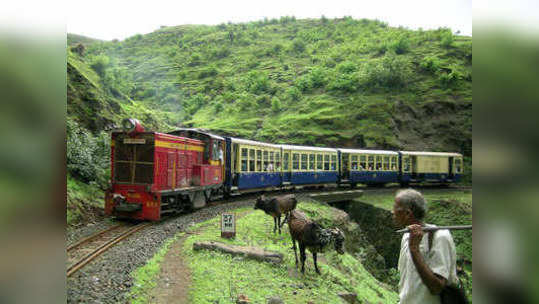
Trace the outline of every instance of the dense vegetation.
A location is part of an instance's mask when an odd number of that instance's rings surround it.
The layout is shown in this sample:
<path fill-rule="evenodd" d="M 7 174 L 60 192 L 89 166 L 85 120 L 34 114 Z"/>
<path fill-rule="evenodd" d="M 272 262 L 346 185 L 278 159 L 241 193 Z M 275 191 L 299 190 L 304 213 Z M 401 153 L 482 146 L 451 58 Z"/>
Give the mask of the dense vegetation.
<path fill-rule="evenodd" d="M 122 41 L 99 41 L 76 35 L 68 34 L 68 121 L 90 132 L 71 133 L 85 138 L 70 142 L 99 141 L 101 131 L 112 129 L 124 116 L 136 117 L 151 129 L 166 131 L 178 126 L 193 126 L 257 140 L 311 145 L 397 149 L 418 149 L 461 152 L 471 158 L 472 42 L 470 37 L 457 36 L 445 28 L 429 31 L 390 27 L 380 21 L 346 18 L 296 20 L 293 16 L 240 24 L 223 24 L 216 26 L 192 25 L 165 27 L 147 35 L 136 35 Z M 88 181 L 88 172 L 102 172 L 100 168 L 77 169 L 83 163 L 68 157 L 68 170 L 76 179 Z M 90 148 L 89 154 L 98 159 L 101 150 Z M 77 148 L 68 144 L 68 152 Z"/>

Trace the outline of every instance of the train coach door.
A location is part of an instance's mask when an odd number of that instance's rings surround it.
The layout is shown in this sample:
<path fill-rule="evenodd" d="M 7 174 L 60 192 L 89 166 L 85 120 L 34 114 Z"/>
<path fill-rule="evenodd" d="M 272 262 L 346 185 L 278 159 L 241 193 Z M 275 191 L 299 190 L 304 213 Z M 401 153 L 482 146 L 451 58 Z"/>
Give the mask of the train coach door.
<path fill-rule="evenodd" d="M 346 153 L 342 153 L 341 155 L 342 163 L 341 167 L 342 173 L 342 179 L 345 180 L 349 180 L 350 178 L 350 169 L 349 162 L 350 154 Z"/>
<path fill-rule="evenodd" d="M 454 161 L 454 157 L 449 157 L 448 159 L 449 163 L 448 170 L 448 177 L 449 179 L 453 179 L 454 177 L 454 167 L 453 165 Z"/>
<path fill-rule="evenodd" d="M 283 174 L 283 184 L 289 184 L 291 180 L 290 161 L 290 151 L 284 151 L 283 149 L 283 170 L 282 168 Z"/>

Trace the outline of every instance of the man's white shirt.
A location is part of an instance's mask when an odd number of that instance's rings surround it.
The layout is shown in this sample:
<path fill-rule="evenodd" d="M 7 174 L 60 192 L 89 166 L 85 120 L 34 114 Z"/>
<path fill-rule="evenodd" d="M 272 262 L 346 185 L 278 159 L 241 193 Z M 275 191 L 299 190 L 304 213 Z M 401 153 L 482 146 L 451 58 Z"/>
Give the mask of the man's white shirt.
<path fill-rule="evenodd" d="M 398 268 L 400 273 L 399 290 L 400 304 L 415 304 L 419 303 L 432 304 L 440 304 L 440 296 L 431 294 L 427 286 L 423 283 L 412 259 L 408 244 L 409 240 L 409 233 L 405 233 L 402 238 Z M 445 278 L 450 283 L 457 283 L 456 268 L 456 252 L 453 238 L 448 230 L 438 230 L 434 235 L 432 246 L 429 252 L 428 233 L 424 234 L 419 246 L 420 252 L 423 256 L 426 263 L 433 272 Z M 425 224 L 428 227 L 434 227 L 434 225 Z"/>

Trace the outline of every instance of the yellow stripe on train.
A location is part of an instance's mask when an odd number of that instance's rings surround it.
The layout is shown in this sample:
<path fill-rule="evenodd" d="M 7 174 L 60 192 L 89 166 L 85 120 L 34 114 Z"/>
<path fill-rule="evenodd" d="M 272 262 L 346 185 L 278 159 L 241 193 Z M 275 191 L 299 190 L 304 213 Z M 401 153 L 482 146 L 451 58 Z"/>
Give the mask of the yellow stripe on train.
<path fill-rule="evenodd" d="M 203 146 L 188 145 L 181 143 L 176 143 L 161 141 L 156 141 L 155 144 L 156 147 L 169 148 L 173 148 L 177 149 L 194 151 L 203 152 L 204 148 Z"/>

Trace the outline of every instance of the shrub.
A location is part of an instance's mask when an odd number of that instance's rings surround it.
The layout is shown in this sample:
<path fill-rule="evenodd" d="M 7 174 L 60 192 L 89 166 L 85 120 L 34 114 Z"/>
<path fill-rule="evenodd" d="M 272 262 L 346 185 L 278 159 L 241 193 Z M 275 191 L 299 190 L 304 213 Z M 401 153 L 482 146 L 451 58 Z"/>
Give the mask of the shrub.
<path fill-rule="evenodd" d="M 353 92 L 357 91 L 359 85 L 359 81 L 358 76 L 356 73 L 344 73 L 340 74 L 337 74 L 335 78 L 330 83 L 327 87 L 331 90 L 338 90 L 346 92 Z"/>
<path fill-rule="evenodd" d="M 453 34 L 448 30 L 449 31 L 444 31 L 440 36 L 440 42 L 442 46 L 447 48 L 453 46 L 454 38 Z"/>
<path fill-rule="evenodd" d="M 310 90 L 313 86 L 312 87 L 311 77 L 310 79 L 309 75 L 304 75 L 298 78 L 297 78 L 294 85 L 302 92 L 306 92 Z"/>
<path fill-rule="evenodd" d="M 297 53 L 302 53 L 305 51 L 306 47 L 306 45 L 304 41 L 300 39 L 294 39 L 292 45 L 292 50 Z"/>
<path fill-rule="evenodd" d="M 339 73 L 346 74 L 352 73 L 357 71 L 357 65 L 353 62 L 349 61 L 345 61 L 340 63 L 337 65 L 337 70 Z"/>
<path fill-rule="evenodd" d="M 198 78 L 201 79 L 209 77 L 216 76 L 218 73 L 218 71 L 216 67 L 214 66 L 208 66 L 200 71 L 198 75 Z"/>
<path fill-rule="evenodd" d="M 90 66 L 98 75 L 102 77 L 105 75 L 105 71 L 108 66 L 109 66 L 110 62 L 110 58 L 107 56 L 103 54 L 95 56 L 91 59 Z"/>
<path fill-rule="evenodd" d="M 286 95 L 289 100 L 294 101 L 299 101 L 301 98 L 302 94 L 300 90 L 297 87 L 293 86 L 286 90 Z"/>
<path fill-rule="evenodd" d="M 406 58 L 393 55 L 387 55 L 380 60 L 367 63 L 363 68 L 361 72 L 360 79 L 361 84 L 368 87 L 378 87 L 395 88 L 404 86 L 411 74 L 410 64 Z"/>
<path fill-rule="evenodd" d="M 276 97 L 273 97 L 271 100 L 271 105 L 273 113 L 274 112 L 279 112 L 281 108 L 281 104 L 280 100 Z"/>
<path fill-rule="evenodd" d="M 402 36 L 397 39 L 393 41 L 390 43 L 388 48 L 397 54 L 403 54 L 409 51 L 410 47 L 410 42 L 408 38 L 404 36 Z"/>
<path fill-rule="evenodd" d="M 433 57 L 426 57 L 421 61 L 420 65 L 421 69 L 422 69 L 431 73 L 435 73 L 439 70 L 440 66 L 440 60 L 435 56 L 431 56 Z"/>
<path fill-rule="evenodd" d="M 189 62 L 190 60 L 189 66 L 196 66 L 200 64 L 201 64 L 201 60 L 202 56 L 198 53 L 193 53 L 191 56 Z"/>
<path fill-rule="evenodd" d="M 266 73 L 258 71 L 250 71 L 244 79 L 244 82 L 248 91 L 252 93 L 257 94 L 268 91 L 270 85 L 269 80 L 269 79 Z"/>
<path fill-rule="evenodd" d="M 95 136 L 72 119 L 68 118 L 66 122 L 66 133 L 67 137 L 66 148 L 66 164 L 68 172 L 73 176 L 85 182 L 96 182 L 101 188 L 105 188 L 107 185 L 110 160 L 110 137 L 107 133 L 102 132 Z"/>
<path fill-rule="evenodd" d="M 221 59 L 226 57 L 230 55 L 231 53 L 230 49 L 225 47 L 221 48 L 213 48 L 210 52 L 210 54 L 211 58 L 216 59 Z"/>
<path fill-rule="evenodd" d="M 449 73 L 444 73 L 440 75 L 438 79 L 439 79 L 440 84 L 444 87 L 449 87 L 453 86 L 458 83 L 458 81 L 462 79 L 463 77 L 461 73 L 455 70 L 453 70 Z"/>

